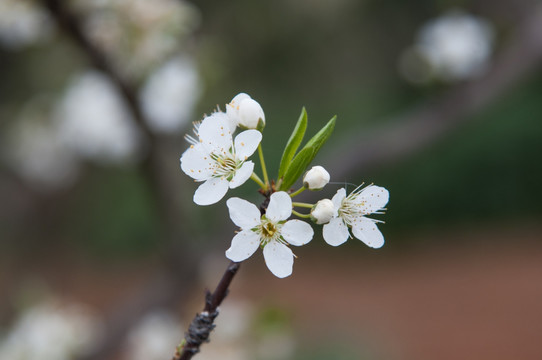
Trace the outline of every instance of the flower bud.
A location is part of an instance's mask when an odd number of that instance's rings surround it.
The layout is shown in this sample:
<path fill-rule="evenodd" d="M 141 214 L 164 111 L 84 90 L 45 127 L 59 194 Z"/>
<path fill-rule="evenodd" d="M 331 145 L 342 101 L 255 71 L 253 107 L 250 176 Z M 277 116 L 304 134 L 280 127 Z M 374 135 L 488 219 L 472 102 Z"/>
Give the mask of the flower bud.
<path fill-rule="evenodd" d="M 304 187 L 314 191 L 320 190 L 329 182 L 330 178 L 330 174 L 321 166 L 314 166 L 307 172 L 303 178 Z"/>
<path fill-rule="evenodd" d="M 262 131 L 265 125 L 265 116 L 262 108 L 259 103 L 254 100 L 248 95 L 244 93 L 240 93 L 234 97 L 230 103 L 226 107 L 226 112 L 230 119 L 240 127 L 246 129 L 256 129 Z"/>
<path fill-rule="evenodd" d="M 334 205 L 332 201 L 328 199 L 324 199 L 319 201 L 318 201 L 311 211 L 311 219 L 317 223 L 315 224 L 324 224 L 329 222 L 333 217 L 335 213 Z"/>

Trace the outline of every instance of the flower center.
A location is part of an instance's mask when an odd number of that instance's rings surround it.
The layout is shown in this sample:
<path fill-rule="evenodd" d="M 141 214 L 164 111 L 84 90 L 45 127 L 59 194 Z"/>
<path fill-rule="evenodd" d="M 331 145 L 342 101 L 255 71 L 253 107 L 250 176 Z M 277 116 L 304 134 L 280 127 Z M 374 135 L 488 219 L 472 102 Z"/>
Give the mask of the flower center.
<path fill-rule="evenodd" d="M 260 235 L 260 245 L 262 248 L 270 242 L 273 241 L 277 241 L 282 242 L 280 234 L 280 229 L 282 225 L 279 223 L 275 223 L 268 220 L 264 214 L 261 224 L 254 229 L 253 230 Z"/>
<path fill-rule="evenodd" d="M 269 222 L 262 226 L 262 235 L 266 237 L 273 237 L 277 230 L 276 227 L 273 223 L 271 223 Z"/>
<path fill-rule="evenodd" d="M 226 177 L 230 182 L 235 174 L 235 172 L 239 169 L 242 162 L 238 161 L 234 154 L 228 153 L 220 154 L 216 154 L 212 153 L 211 157 L 215 162 L 215 168 L 213 172 L 213 177 Z"/>

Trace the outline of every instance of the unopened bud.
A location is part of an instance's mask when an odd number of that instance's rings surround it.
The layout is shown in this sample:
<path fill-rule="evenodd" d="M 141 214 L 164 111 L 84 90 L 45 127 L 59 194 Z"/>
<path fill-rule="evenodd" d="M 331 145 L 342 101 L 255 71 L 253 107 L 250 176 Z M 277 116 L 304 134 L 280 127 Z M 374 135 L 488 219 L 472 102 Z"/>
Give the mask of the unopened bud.
<path fill-rule="evenodd" d="M 244 93 L 240 93 L 234 97 L 230 103 L 226 107 L 226 112 L 230 119 L 240 127 L 246 129 L 256 129 L 262 131 L 265 125 L 265 116 L 262 108 L 258 102 L 254 100 L 248 95 Z"/>
<path fill-rule="evenodd" d="M 321 166 L 314 166 L 307 172 L 303 178 L 303 183 L 304 187 L 314 191 L 320 190 L 329 182 L 330 178 L 330 174 Z"/>
<path fill-rule="evenodd" d="M 317 223 L 315 224 L 324 224 L 329 222 L 333 217 L 335 212 L 334 205 L 332 201 L 328 199 L 324 199 L 319 201 L 318 201 L 311 211 L 311 219 Z"/>

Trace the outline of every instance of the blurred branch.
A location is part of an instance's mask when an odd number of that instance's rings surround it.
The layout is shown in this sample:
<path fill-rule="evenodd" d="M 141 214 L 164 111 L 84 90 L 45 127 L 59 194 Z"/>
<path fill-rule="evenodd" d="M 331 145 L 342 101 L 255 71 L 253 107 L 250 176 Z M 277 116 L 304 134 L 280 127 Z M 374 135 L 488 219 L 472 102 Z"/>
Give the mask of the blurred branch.
<path fill-rule="evenodd" d="M 84 359 L 105 359 L 115 353 L 129 330 L 144 313 L 159 306 L 171 306 L 183 300 L 186 290 L 194 282 L 197 256 L 191 256 L 194 252 L 191 241 L 180 244 L 179 233 L 189 234 L 190 223 L 180 221 L 182 216 L 180 207 L 169 189 L 181 187 L 171 181 L 173 177 L 168 174 L 170 158 L 166 155 L 167 139 L 158 138 L 149 128 L 138 99 L 137 87 L 124 78 L 120 74 L 108 60 L 106 55 L 95 45 L 82 29 L 79 17 L 67 7 L 67 2 L 62 0 L 41 0 L 43 6 L 48 9 L 60 28 L 80 49 L 85 54 L 92 65 L 109 77 L 123 99 L 134 121 L 146 136 L 148 141 L 147 155 L 140 167 L 140 171 L 148 186 L 161 224 L 159 237 L 166 239 L 163 251 L 166 264 L 166 272 L 158 275 L 124 301 L 108 315 L 108 329 L 102 344 Z M 182 225 L 183 231 L 179 231 Z"/>
<path fill-rule="evenodd" d="M 490 71 L 484 77 L 454 87 L 442 96 L 431 101 L 374 129 L 353 129 L 349 132 L 351 136 L 344 141 L 322 162 L 327 165 L 336 182 L 346 179 L 350 173 L 362 171 L 401 160 L 431 145 L 470 119 L 475 114 L 494 101 L 511 86 L 540 68 L 542 57 L 542 5 L 538 2 L 536 6 L 527 6 L 524 10 L 525 15 L 518 22 L 515 30 L 508 40 L 508 45 L 498 54 Z M 336 159 L 345 159 L 337 162 Z"/>

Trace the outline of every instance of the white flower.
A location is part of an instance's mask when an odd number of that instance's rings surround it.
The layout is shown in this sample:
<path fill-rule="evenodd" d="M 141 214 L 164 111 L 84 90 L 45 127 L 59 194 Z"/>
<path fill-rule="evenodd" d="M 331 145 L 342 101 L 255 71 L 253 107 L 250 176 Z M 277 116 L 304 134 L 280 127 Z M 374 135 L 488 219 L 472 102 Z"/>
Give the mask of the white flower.
<path fill-rule="evenodd" d="M 363 189 L 359 189 L 359 187 L 347 196 L 344 188 L 339 189 L 336 194 L 332 199 L 335 213 L 333 218 L 323 228 L 323 236 L 325 241 L 332 246 L 337 246 L 345 242 L 351 236 L 347 227 L 351 227 L 353 235 L 372 248 L 379 248 L 384 245 L 384 240 L 383 236 L 376 226 L 377 220 L 366 218 L 365 215 L 372 214 L 379 214 L 389 199 L 389 192 L 384 188 L 377 186 L 371 185 Z"/>
<path fill-rule="evenodd" d="M 196 191 L 193 198 L 195 203 L 199 205 L 208 205 L 216 203 L 223 198 L 229 188 L 236 188 L 249 179 L 253 171 L 254 165 L 253 161 L 246 161 L 255 151 L 262 138 L 261 132 L 254 130 L 249 130 L 242 132 L 236 136 L 232 142 L 232 133 L 229 128 L 227 114 L 217 112 L 205 118 L 196 130 L 199 140 L 187 136 L 187 140 L 193 144 L 183 154 L 180 160 L 182 170 L 188 175 L 197 181 L 205 181 Z"/>
<path fill-rule="evenodd" d="M 303 178 L 304 187 L 314 191 L 323 189 L 322 188 L 329 182 L 330 178 L 330 174 L 321 166 L 314 166 L 307 172 Z"/>
<path fill-rule="evenodd" d="M 318 224 L 324 224 L 329 222 L 334 216 L 335 210 L 334 205 L 332 201 L 328 199 L 325 199 L 318 201 L 311 211 L 311 218 Z"/>
<path fill-rule="evenodd" d="M 259 247 L 263 247 L 263 253 L 266 264 L 269 269 L 276 277 L 283 278 L 289 276 L 292 272 L 294 255 L 287 245 L 301 246 L 311 241 L 313 234 L 313 230 L 309 224 L 300 220 L 294 220 L 284 221 L 290 217 L 292 210 L 292 202 L 290 196 L 284 191 L 272 193 L 265 215 L 261 215 L 257 207 L 248 201 L 238 198 L 230 198 L 227 202 L 231 220 L 242 229 L 232 240 L 231 246 L 226 252 L 226 257 L 235 262 L 243 261 L 252 255 Z"/>
<path fill-rule="evenodd" d="M 259 103 L 254 100 L 248 95 L 244 93 L 240 93 L 234 97 L 230 103 L 226 105 L 226 112 L 231 121 L 231 125 L 235 130 L 235 126 L 247 129 L 262 129 L 265 125 L 265 116 L 262 108 Z"/>
<path fill-rule="evenodd" d="M 149 126 L 154 131 L 162 133 L 175 133 L 182 129 L 188 121 L 199 98 L 201 93 L 202 83 L 195 63 L 188 55 L 171 59 L 152 73 L 147 80 L 140 94 L 141 103 Z"/>

